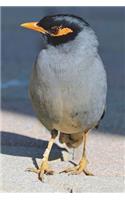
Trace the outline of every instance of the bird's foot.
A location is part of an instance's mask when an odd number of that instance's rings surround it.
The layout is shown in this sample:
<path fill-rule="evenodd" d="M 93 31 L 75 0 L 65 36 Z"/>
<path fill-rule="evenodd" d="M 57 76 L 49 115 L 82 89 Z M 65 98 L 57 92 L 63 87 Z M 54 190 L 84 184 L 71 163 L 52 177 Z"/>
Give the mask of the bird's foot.
<path fill-rule="evenodd" d="M 88 162 L 86 158 L 82 158 L 79 164 L 73 167 L 69 168 L 66 169 L 59 173 L 64 173 L 62 172 L 67 173 L 69 173 L 73 175 L 77 175 L 83 172 L 86 174 L 84 175 L 93 176 L 93 174 L 91 173 L 86 169 Z"/>
<path fill-rule="evenodd" d="M 26 171 L 31 172 L 37 173 L 38 175 L 38 179 L 42 181 L 44 180 L 44 174 L 51 175 L 55 174 L 54 173 L 54 171 L 49 167 L 48 162 L 49 161 L 43 160 L 42 163 L 38 169 L 36 168 L 27 168 Z"/>

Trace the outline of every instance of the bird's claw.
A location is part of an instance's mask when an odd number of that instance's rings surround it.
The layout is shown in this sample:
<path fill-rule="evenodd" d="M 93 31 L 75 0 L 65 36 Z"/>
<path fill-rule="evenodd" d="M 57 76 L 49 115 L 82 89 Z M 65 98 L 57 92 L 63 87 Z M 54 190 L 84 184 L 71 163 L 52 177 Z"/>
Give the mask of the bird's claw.
<path fill-rule="evenodd" d="M 73 175 L 77 175 L 83 172 L 86 174 L 84 175 L 93 176 L 93 174 L 86 169 L 86 168 L 88 161 L 87 162 L 86 158 L 83 158 L 78 165 L 77 165 L 73 167 L 71 167 L 60 172 L 61 173 L 69 173 L 70 176 L 70 174 Z"/>
<path fill-rule="evenodd" d="M 48 162 L 47 161 L 43 161 L 41 165 L 38 169 L 34 168 L 27 168 L 25 171 L 37 173 L 38 174 L 38 178 L 39 180 L 43 181 L 44 177 L 44 174 L 49 175 L 53 175 L 54 173 L 54 171 L 48 166 Z"/>

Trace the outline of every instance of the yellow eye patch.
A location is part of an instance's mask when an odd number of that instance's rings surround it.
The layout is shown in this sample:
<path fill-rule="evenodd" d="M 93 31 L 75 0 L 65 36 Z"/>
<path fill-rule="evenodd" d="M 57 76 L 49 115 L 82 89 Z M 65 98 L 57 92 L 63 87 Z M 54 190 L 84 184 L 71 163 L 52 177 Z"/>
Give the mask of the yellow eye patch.
<path fill-rule="evenodd" d="M 57 32 L 56 33 L 52 33 L 51 35 L 57 37 L 57 36 L 61 36 L 66 35 L 72 32 L 73 32 L 73 30 L 69 28 L 59 28 Z"/>

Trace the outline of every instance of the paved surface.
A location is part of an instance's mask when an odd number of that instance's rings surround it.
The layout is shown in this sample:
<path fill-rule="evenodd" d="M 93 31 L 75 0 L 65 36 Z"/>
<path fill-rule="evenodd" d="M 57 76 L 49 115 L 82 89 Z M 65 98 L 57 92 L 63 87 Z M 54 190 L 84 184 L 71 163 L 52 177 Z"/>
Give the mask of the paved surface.
<path fill-rule="evenodd" d="M 86 177 L 82 175 L 74 176 L 69 176 L 65 174 L 56 174 L 53 176 L 46 176 L 43 183 L 37 180 L 36 175 L 37 174 L 24 173 L 24 170 L 27 165 L 32 165 L 31 159 L 22 157 L 23 158 L 9 156 L 5 156 L 4 159 L 3 163 L 5 167 L 3 175 L 3 191 L 10 192 L 69 192 L 67 193 L 76 192 L 122 192 L 123 190 L 123 177 L 97 177 L 99 176 L 91 177 Z M 59 163 L 56 164 L 59 166 Z M 9 169 L 12 168 L 14 169 Z"/>
<path fill-rule="evenodd" d="M 2 134 L 2 139 L 1 176 L 2 183 L 1 188 L 2 191 L 11 192 L 79 192 L 122 192 L 124 188 L 123 180 L 124 168 L 124 160 L 123 156 L 124 146 L 123 147 L 124 138 L 123 136 L 115 135 L 115 137 L 111 134 L 100 132 L 95 131 L 91 132 L 88 138 L 87 148 L 87 152 L 89 161 L 88 169 L 94 173 L 95 177 L 87 177 L 83 174 L 76 176 L 64 174 L 58 174 L 58 172 L 65 168 L 69 166 L 74 166 L 67 160 L 72 158 L 72 151 L 67 152 L 65 147 L 59 145 L 58 140 L 56 144 L 54 145 L 53 150 L 50 156 L 50 160 L 57 160 L 55 161 L 50 161 L 50 165 L 55 169 L 55 175 L 51 176 L 45 176 L 45 183 L 41 183 L 37 178 L 36 174 L 25 172 L 26 167 L 33 167 L 40 163 L 40 159 L 45 149 L 49 138 L 49 134 L 41 124 L 33 117 L 17 114 L 13 114 L 9 112 L 3 112 L 2 119 L 3 117 L 2 126 L 3 131 Z M 78 147 L 80 148 L 75 151 L 75 162 L 77 163 L 79 160 L 81 155 L 82 147 Z M 62 162 L 59 158 L 66 160 Z"/>
<path fill-rule="evenodd" d="M 0 190 L 5 192 L 123 192 L 124 188 L 124 158 L 125 114 L 125 99 L 124 93 L 125 89 L 124 74 L 125 71 L 124 66 L 125 60 L 124 55 L 125 47 L 124 42 L 125 28 L 124 24 L 125 12 L 124 8 L 75 8 L 75 10 L 72 8 L 4 8 L 2 11 L 2 109 L 1 158 L 1 162 L 0 178 L 1 182 Z M 64 174 L 57 174 L 60 170 L 73 165 L 73 164 L 67 160 L 72 160 L 72 151 L 67 152 L 66 148 L 57 142 L 54 146 L 49 160 L 58 160 L 50 162 L 56 173 L 52 176 L 45 176 L 45 182 L 41 183 L 37 178 L 36 174 L 25 172 L 26 167 L 37 166 L 44 151 L 50 136 L 48 132 L 37 120 L 32 110 L 27 94 L 29 78 L 33 61 L 42 44 L 42 40 L 38 34 L 20 29 L 19 24 L 26 21 L 36 20 L 48 14 L 60 13 L 71 13 L 83 16 L 92 26 L 96 31 L 100 41 L 100 53 L 105 63 L 108 76 L 108 86 L 107 109 L 106 114 L 99 129 L 91 132 L 88 138 L 87 149 L 87 153 L 89 161 L 88 169 L 94 173 L 95 177 L 87 177 L 83 174 L 76 176 Z M 82 146 L 75 151 L 74 162 L 78 162 L 81 156 Z M 37 43 L 41 40 L 41 45 Z M 59 158 L 64 159 L 64 161 L 59 160 Z"/>

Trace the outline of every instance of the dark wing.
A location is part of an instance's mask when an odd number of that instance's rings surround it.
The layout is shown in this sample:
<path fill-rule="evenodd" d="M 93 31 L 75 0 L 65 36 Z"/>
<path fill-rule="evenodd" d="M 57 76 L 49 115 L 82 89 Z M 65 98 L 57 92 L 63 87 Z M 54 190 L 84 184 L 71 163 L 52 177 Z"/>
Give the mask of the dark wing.
<path fill-rule="evenodd" d="M 94 127 L 97 129 L 99 127 L 100 123 L 104 116 L 106 111 L 106 109 L 104 109 L 103 113 L 99 121 L 98 120 L 98 124 Z"/>

